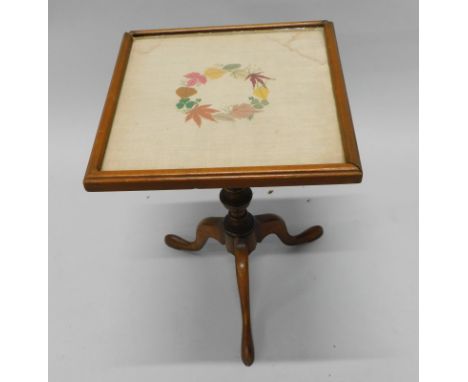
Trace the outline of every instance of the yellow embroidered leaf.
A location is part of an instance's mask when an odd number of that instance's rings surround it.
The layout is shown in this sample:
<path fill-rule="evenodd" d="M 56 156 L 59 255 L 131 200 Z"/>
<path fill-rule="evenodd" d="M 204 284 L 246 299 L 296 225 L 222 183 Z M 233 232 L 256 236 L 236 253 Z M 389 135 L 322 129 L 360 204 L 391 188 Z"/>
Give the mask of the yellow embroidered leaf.
<path fill-rule="evenodd" d="M 212 67 L 210 68 L 209 68 L 204 71 L 204 75 L 210 79 L 215 79 L 219 78 L 225 74 L 225 71 L 221 69 L 213 67 Z"/>
<path fill-rule="evenodd" d="M 266 87 L 256 87 L 254 90 L 253 94 L 257 97 L 262 100 L 266 100 L 268 98 L 269 92 L 268 88 Z"/>

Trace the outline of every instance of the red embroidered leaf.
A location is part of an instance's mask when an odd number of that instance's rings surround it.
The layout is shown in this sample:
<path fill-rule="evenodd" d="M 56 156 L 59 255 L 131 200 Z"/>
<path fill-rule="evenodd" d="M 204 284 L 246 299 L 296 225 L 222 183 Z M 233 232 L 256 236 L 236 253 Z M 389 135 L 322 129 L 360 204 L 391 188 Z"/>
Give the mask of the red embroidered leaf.
<path fill-rule="evenodd" d="M 251 82 L 253 87 L 255 87 L 258 82 L 264 86 L 266 86 L 266 85 L 264 81 L 266 79 L 272 79 L 272 78 L 265 76 L 261 74 L 263 72 L 258 72 L 256 73 L 251 73 L 247 75 L 245 79 L 249 79 Z"/>
<path fill-rule="evenodd" d="M 209 107 L 212 105 L 207 104 L 209 105 L 198 105 L 186 113 L 186 117 L 185 121 L 189 121 L 192 118 L 199 128 L 201 126 L 202 118 L 210 120 L 216 122 L 215 118 L 214 120 L 212 113 L 220 111 Z"/>

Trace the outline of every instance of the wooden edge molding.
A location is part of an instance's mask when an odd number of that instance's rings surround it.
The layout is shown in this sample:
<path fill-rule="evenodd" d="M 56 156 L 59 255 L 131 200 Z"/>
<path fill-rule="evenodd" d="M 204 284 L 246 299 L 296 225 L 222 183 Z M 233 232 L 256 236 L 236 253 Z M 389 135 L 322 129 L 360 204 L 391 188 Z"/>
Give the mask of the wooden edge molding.
<path fill-rule="evenodd" d="M 224 168 L 214 168 L 185 170 L 145 170 L 123 171 L 99 171 L 86 175 L 84 182 L 86 191 L 116 191 L 139 190 L 178 189 L 203 188 L 248 187 L 255 187 L 332 184 L 359 183 L 362 179 L 362 173 L 361 169 L 352 164 L 331 164 L 329 165 L 321 165 L 301 166 L 305 168 L 295 168 L 295 166 L 278 166 L 273 169 L 268 167 L 238 168 L 234 171 Z"/>
<path fill-rule="evenodd" d="M 339 55 L 333 23 L 323 20 L 321 21 L 310 21 L 204 27 L 163 29 L 131 31 L 124 34 L 99 124 L 83 183 L 86 191 L 118 191 L 236 187 L 254 187 L 359 183 L 362 179 L 362 170 Z M 181 169 L 147 170 L 101 171 L 101 167 L 110 133 L 134 38 L 154 35 L 211 32 L 218 32 L 288 28 L 313 27 L 322 26 L 324 30 L 332 82 L 346 163 L 302 165 L 211 168 Z"/>
<path fill-rule="evenodd" d="M 323 26 L 329 21 L 323 20 L 319 21 L 309 21 L 287 22 L 280 22 L 257 24 L 240 24 L 234 25 L 214 26 L 200 27 L 178 28 L 153 29 L 147 30 L 136 30 L 128 32 L 130 34 L 135 37 L 139 37 L 159 35 L 170 34 L 185 34 L 192 33 L 215 32 L 243 31 L 256 30 L 263 30 L 283 28 L 289 28 L 312 27 Z"/>
<path fill-rule="evenodd" d="M 362 174 L 360 170 L 329 173 L 323 172 L 318 172 L 314 174 L 283 174 L 285 173 L 255 175 L 245 174 L 238 176 L 229 175 L 212 177 L 206 176 L 191 176 L 177 177 L 167 176 L 158 178 L 152 177 L 135 176 L 123 178 L 99 178 L 90 177 L 85 180 L 84 184 L 87 191 L 126 191 L 149 190 L 209 188 L 264 187 L 306 185 L 340 184 L 351 183 L 359 183 L 362 179 Z"/>
<path fill-rule="evenodd" d="M 123 36 L 119 52 L 103 109 L 100 120 L 93 147 L 86 172 L 85 178 L 92 172 L 96 172 L 100 169 L 104 156 L 112 125 L 117 106 L 124 77 L 133 41 L 133 37 L 129 33 L 125 33 Z"/>
<path fill-rule="evenodd" d="M 342 139 L 342 143 L 345 154 L 346 162 L 351 163 L 362 170 L 358 148 L 355 135 L 351 113 L 348 99 L 344 77 L 340 58 L 334 26 L 332 22 L 325 22 L 324 26 L 324 30 L 326 42 L 327 52 L 332 82 L 333 91 L 335 98 L 337 113 Z"/>

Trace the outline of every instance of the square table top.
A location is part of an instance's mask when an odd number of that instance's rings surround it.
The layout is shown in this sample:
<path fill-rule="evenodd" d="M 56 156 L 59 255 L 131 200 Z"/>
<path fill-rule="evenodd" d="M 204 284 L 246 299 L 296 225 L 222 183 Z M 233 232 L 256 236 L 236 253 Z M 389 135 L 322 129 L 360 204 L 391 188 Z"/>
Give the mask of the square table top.
<path fill-rule="evenodd" d="M 84 182 L 85 188 L 90 191 L 269 186 L 361 182 L 362 173 L 333 26 L 329 21 L 299 22 L 125 32 Z"/>

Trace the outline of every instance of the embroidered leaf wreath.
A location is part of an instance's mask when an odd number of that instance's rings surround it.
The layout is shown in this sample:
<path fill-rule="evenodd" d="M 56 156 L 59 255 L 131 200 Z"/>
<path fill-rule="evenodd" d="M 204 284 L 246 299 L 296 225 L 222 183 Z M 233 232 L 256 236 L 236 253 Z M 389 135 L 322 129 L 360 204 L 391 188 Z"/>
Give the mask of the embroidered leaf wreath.
<path fill-rule="evenodd" d="M 182 86 L 176 89 L 176 94 L 180 98 L 176 106 L 180 111 L 184 113 L 186 122 L 192 120 L 201 128 L 202 120 L 219 121 L 234 121 L 237 119 L 252 119 L 256 113 L 260 111 L 269 104 L 268 100 L 269 92 L 266 81 L 274 79 L 265 75 L 260 71 L 253 71 L 248 67 L 243 67 L 239 64 L 228 64 L 226 65 L 217 65 L 206 69 L 203 73 L 193 72 L 185 74 Z M 252 95 L 248 97 L 248 101 L 232 105 L 222 109 L 213 108 L 211 104 L 202 104 L 202 98 L 196 98 L 197 93 L 197 87 L 204 86 L 210 81 L 221 79 L 224 75 L 229 75 L 236 79 L 245 81 L 249 80 L 252 86 Z"/>

